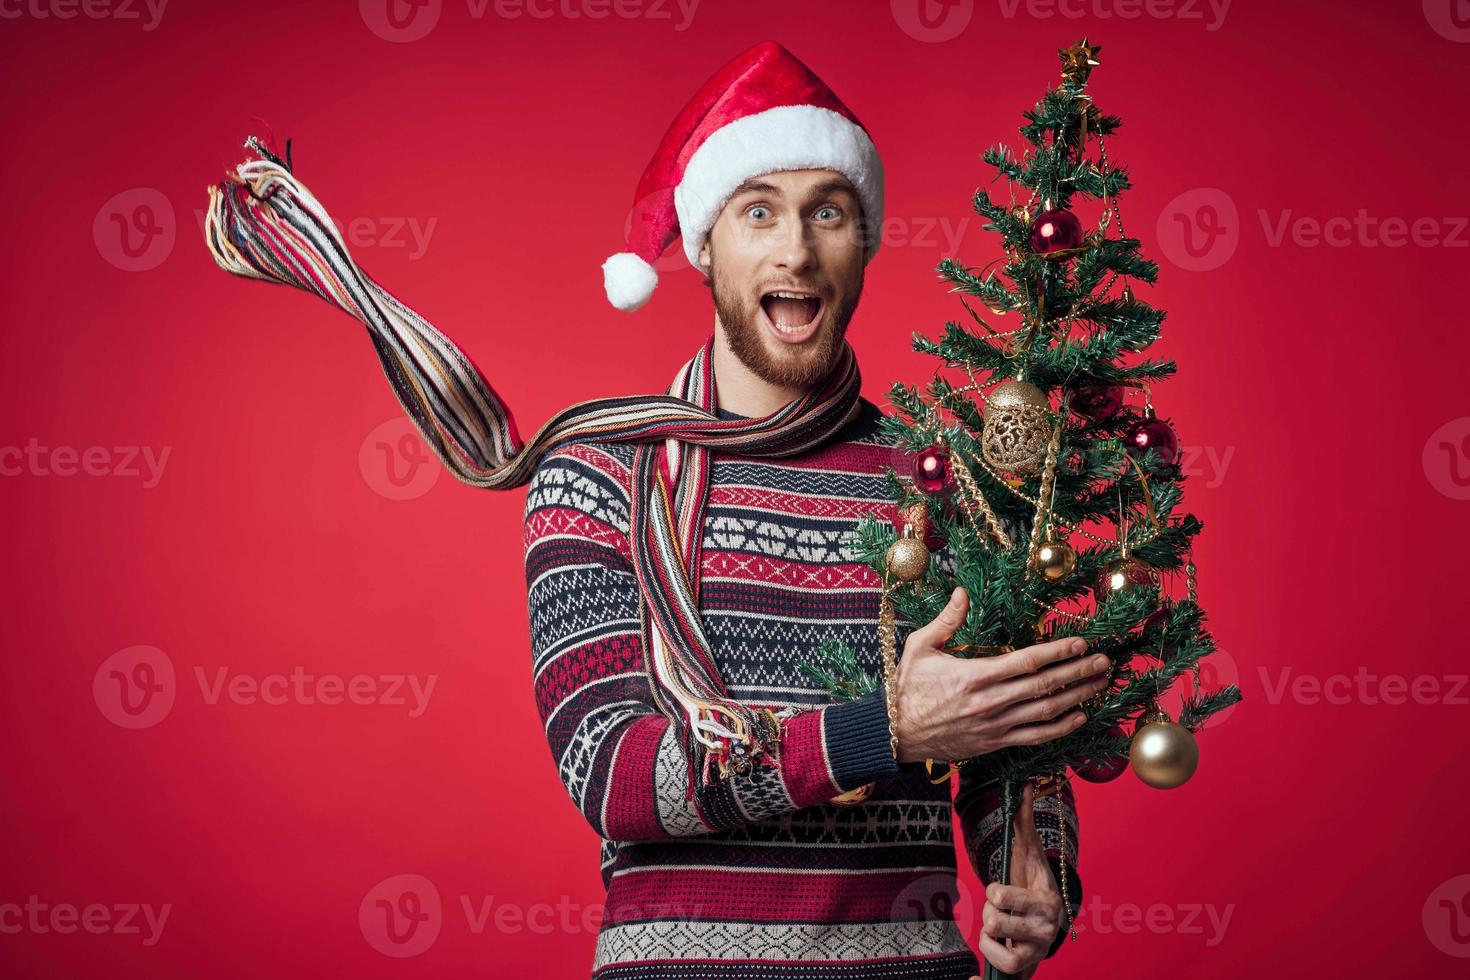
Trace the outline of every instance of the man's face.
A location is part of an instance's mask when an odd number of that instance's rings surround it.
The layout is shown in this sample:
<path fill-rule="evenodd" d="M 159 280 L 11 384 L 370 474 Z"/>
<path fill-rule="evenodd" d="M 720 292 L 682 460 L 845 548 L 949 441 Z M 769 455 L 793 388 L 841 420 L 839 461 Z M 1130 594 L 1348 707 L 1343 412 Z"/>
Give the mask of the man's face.
<path fill-rule="evenodd" d="M 860 295 L 863 281 L 865 240 L 860 203 L 848 179 L 832 170 L 777 171 L 747 180 L 723 207 L 698 257 L 709 271 L 715 306 L 732 352 L 753 374 L 774 385 L 807 388 L 822 380 L 830 370 Z"/>

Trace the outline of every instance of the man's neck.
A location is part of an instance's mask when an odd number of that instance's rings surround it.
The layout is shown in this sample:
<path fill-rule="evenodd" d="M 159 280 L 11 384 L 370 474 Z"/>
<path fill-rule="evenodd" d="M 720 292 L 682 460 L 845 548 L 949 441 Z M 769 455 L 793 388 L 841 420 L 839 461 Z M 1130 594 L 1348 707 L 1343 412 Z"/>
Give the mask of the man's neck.
<path fill-rule="evenodd" d="M 719 408 L 748 418 L 760 418 L 772 413 L 804 394 L 806 388 L 773 384 L 756 375 L 732 353 L 723 329 L 717 318 L 712 356 L 712 362 Z"/>

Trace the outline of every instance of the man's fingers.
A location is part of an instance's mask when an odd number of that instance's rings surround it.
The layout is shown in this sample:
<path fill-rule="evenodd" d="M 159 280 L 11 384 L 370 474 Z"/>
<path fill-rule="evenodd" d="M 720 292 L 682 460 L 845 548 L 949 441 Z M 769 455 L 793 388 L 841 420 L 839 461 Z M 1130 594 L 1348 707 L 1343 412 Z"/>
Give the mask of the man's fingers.
<path fill-rule="evenodd" d="M 1004 747 L 1023 745 L 1037 745 L 1057 739 L 1079 728 L 1087 720 L 1084 712 L 1079 708 L 1071 711 L 1053 722 L 1021 725 L 1010 728 L 998 738 L 998 744 Z"/>
<path fill-rule="evenodd" d="M 1009 653 L 986 658 L 985 662 L 992 668 L 991 677 L 999 679 L 1031 674 L 1050 664 L 1081 655 L 1086 649 L 1086 642 L 1078 637 L 1067 637 L 1027 647 Z"/>
<path fill-rule="evenodd" d="M 994 723 L 1002 729 L 1035 722 L 1045 722 L 1064 715 L 1068 710 L 1081 704 L 1107 687 L 1106 674 L 1076 682 L 1044 697 L 1018 701 L 995 716 Z M 1006 682 L 1012 684 L 1019 682 Z"/>
<path fill-rule="evenodd" d="M 1020 886 L 1008 885 L 997 882 L 992 882 L 986 886 L 985 893 L 987 903 L 1004 912 L 1009 912 L 1022 917 L 1038 905 L 1036 897 L 1027 889 Z"/>
<path fill-rule="evenodd" d="M 948 603 L 932 621 L 914 632 L 911 636 L 915 641 L 927 647 L 940 648 L 949 640 L 964 622 L 968 606 L 968 595 L 962 587 L 957 587 L 953 592 Z"/>
<path fill-rule="evenodd" d="M 1017 943 L 1014 949 L 1008 949 L 1000 942 L 982 932 L 979 939 L 979 949 L 986 962 L 996 967 L 1004 973 L 1019 973 L 1032 958 L 1025 956 L 1026 949 L 1024 944 Z"/>
<path fill-rule="evenodd" d="M 1008 679 L 990 686 L 987 693 L 1000 705 L 1019 703 L 1040 697 L 1083 681 L 1105 677 L 1111 661 L 1104 653 L 1093 656 L 1052 664 L 1037 672 Z M 1016 655 L 1008 654 L 1002 658 Z"/>

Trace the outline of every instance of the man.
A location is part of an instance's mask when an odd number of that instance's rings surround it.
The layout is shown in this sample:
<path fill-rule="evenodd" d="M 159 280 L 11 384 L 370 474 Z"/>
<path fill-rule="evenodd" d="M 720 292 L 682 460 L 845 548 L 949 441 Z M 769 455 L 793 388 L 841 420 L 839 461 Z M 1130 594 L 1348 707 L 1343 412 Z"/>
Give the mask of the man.
<path fill-rule="evenodd" d="M 883 203 L 882 164 L 861 122 L 813 73 L 778 45 L 765 42 L 738 56 L 707 81 L 674 120 L 640 181 L 627 250 L 603 264 L 608 299 L 626 311 L 648 302 L 657 280 L 651 263 L 681 235 L 687 258 L 711 278 L 716 332 L 679 372 L 667 395 L 581 401 L 558 413 L 523 444 L 507 407 L 467 354 L 357 266 L 328 213 L 269 140 L 246 140 L 256 156 L 211 189 L 204 238 L 217 265 L 239 276 L 295 286 L 330 301 L 366 326 L 394 392 L 429 447 L 454 476 L 477 488 L 507 490 L 528 483 L 525 536 L 535 699 L 566 791 L 603 840 L 601 857 L 608 898 L 593 965 L 598 980 L 969 977 L 979 964 L 952 918 L 957 889 L 948 785 L 931 783 L 920 761 L 960 759 L 1059 737 L 1081 721 L 1076 706 L 1100 688 L 1106 657 L 1082 658 L 1081 641 L 1057 641 L 982 660 L 956 658 L 943 650 L 968 610 L 962 591 L 940 615 L 907 636 L 894 685 L 836 704 L 797 669 L 829 635 L 844 640 L 875 673 L 879 580 L 843 543 L 863 514 L 895 516 L 882 479 L 895 449 L 881 434 L 844 335 L 879 240 Z M 962 786 L 955 801 L 970 858 L 986 886 L 979 951 L 1002 969 L 1027 977 L 1063 938 L 1062 896 L 1079 908 L 1075 813 L 1069 789 L 1034 802 L 1028 787 L 1017 819 L 1009 887 L 999 885 L 1001 821 L 996 794 Z"/>
<path fill-rule="evenodd" d="M 797 668 L 828 635 L 842 639 L 877 674 L 876 622 L 881 582 L 845 545 L 844 538 L 868 512 L 896 517 L 882 479 L 896 449 L 877 427 L 878 409 L 856 395 L 842 423 L 798 453 L 752 444 L 691 457 L 689 446 L 591 438 L 564 441 L 540 459 L 527 497 L 525 543 L 535 694 L 552 754 L 572 800 L 603 839 L 600 864 L 608 895 L 592 971 L 595 978 L 971 977 L 979 964 L 952 919 L 956 886 L 949 785 L 932 783 L 921 764 L 1054 739 L 1081 724 L 1080 703 L 1106 685 L 1106 657 L 1083 658 L 1081 640 L 1056 641 L 993 658 L 966 660 L 943 651 L 968 609 L 963 589 L 937 618 L 906 636 L 890 713 L 884 691 L 836 704 Z M 799 60 L 769 41 L 743 53 L 708 81 L 675 120 L 639 185 L 629 248 L 604 264 L 608 298 L 623 310 L 643 306 L 657 281 L 651 264 L 681 229 L 687 257 L 706 274 L 716 312 L 714 336 L 671 389 L 733 426 L 748 425 L 835 390 L 834 375 L 856 374 L 844 336 L 877 243 L 882 210 L 882 165 L 855 116 Z M 1010 887 L 997 883 L 1001 815 L 995 794 L 961 794 L 959 814 L 970 856 L 986 885 L 980 953 L 1005 971 L 1028 977 L 1066 934 L 1061 892 L 1059 801 L 1066 813 L 1068 899 L 1074 913 L 1082 898 L 1075 867 L 1076 822 L 1070 791 L 1035 801 L 1028 786 L 1018 818 Z M 652 480 L 684 533 L 664 541 L 672 572 L 651 574 L 648 501 L 636 488 Z M 672 580 L 690 622 L 668 613 L 658 593 Z M 703 467 L 693 489 L 678 483 L 682 469 Z M 770 712 L 762 743 L 754 707 Z"/>

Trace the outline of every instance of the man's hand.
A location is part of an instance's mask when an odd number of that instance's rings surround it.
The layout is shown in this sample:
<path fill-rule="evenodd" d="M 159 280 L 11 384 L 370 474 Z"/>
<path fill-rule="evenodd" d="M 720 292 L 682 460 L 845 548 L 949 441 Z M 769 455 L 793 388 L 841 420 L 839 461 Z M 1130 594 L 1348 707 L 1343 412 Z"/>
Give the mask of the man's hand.
<path fill-rule="evenodd" d="M 1002 971 L 1027 980 L 1045 957 L 1063 924 L 1062 900 L 1057 883 L 1045 856 L 1035 824 L 1032 808 L 1034 793 L 1029 781 L 1024 787 L 1016 816 L 1010 870 L 1011 886 L 993 882 L 987 886 L 979 948 L 986 961 Z"/>
<path fill-rule="evenodd" d="M 1109 659 L 1104 654 L 1081 660 L 1087 644 L 1080 638 L 1065 638 L 990 657 L 962 659 L 943 649 L 965 619 L 969 596 L 959 587 L 934 621 L 910 633 L 897 669 L 894 724 L 901 763 L 931 758 L 957 762 L 1008 746 L 1038 744 L 1069 734 L 1086 719 L 1077 705 L 1107 687 Z"/>

